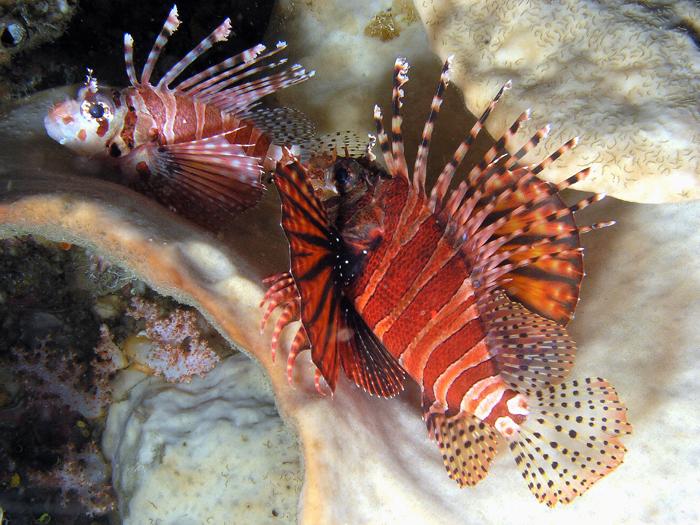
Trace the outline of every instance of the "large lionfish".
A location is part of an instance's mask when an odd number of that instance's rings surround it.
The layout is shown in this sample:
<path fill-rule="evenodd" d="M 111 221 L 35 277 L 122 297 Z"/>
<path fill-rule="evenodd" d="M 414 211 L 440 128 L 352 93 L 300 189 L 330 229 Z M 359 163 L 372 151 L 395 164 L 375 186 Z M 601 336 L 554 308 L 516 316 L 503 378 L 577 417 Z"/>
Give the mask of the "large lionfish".
<path fill-rule="evenodd" d="M 277 165 L 274 180 L 282 201 L 282 225 L 290 243 L 291 272 L 270 277 L 263 326 L 276 306 L 282 309 L 273 334 L 273 353 L 282 328 L 295 318 L 303 321 L 291 345 L 288 363 L 290 382 L 293 363 L 299 351 L 310 348 L 319 390 L 322 378 L 333 391 L 341 368 L 364 391 L 387 398 L 400 392 L 406 373 L 421 386 L 423 415 L 431 437 L 438 443 L 448 474 L 461 486 L 473 485 L 484 478 L 501 440 L 505 440 L 527 485 L 539 501 L 551 506 L 572 500 L 622 463 L 626 450 L 618 436 L 632 431 L 614 388 L 604 378 L 564 381 L 574 363 L 575 345 L 564 327 L 573 316 L 583 273 L 579 235 L 612 223 L 576 227 L 573 213 L 603 197 L 597 194 L 568 208 L 558 192 L 588 175 L 588 168 L 554 186 L 536 176 L 577 142 L 573 139 L 535 166 L 524 166 L 518 161 L 548 133 L 548 126 L 540 130 L 514 154 L 506 146 L 530 113 L 525 111 L 454 189 L 447 189 L 457 169 L 509 82 L 501 89 L 462 142 L 427 196 L 425 187 L 427 158 L 434 124 L 448 81 L 450 59 L 444 66 L 410 178 L 403 150 L 400 110 L 408 66 L 401 58 L 395 62 L 391 134 L 384 133 L 380 108 L 375 107 L 374 116 L 386 171 L 368 155 L 337 157 L 307 165 L 296 159 Z"/>
<path fill-rule="evenodd" d="M 228 18 L 180 60 L 154 85 L 151 78 L 162 49 L 179 25 L 177 7 L 173 6 L 138 78 L 133 62 L 133 38 L 128 34 L 124 34 L 124 51 L 127 73 L 131 86 L 121 90 L 100 90 L 90 70 L 85 85 L 74 100 L 67 100 L 55 106 L 45 118 L 45 127 L 52 138 L 81 155 L 115 159 L 130 186 L 200 223 L 209 224 L 255 205 L 262 195 L 261 170 L 271 145 L 271 135 L 285 135 L 296 125 L 290 119 L 297 119 L 302 127 L 306 123 L 299 115 L 281 108 L 271 110 L 255 108 L 257 101 L 267 95 L 305 80 L 314 74 L 297 65 L 268 76 L 265 71 L 279 67 L 286 59 L 273 62 L 268 61 L 287 46 L 284 42 L 269 50 L 261 44 L 229 58 L 172 86 L 185 69 L 217 42 L 227 40 L 232 26 Z"/>

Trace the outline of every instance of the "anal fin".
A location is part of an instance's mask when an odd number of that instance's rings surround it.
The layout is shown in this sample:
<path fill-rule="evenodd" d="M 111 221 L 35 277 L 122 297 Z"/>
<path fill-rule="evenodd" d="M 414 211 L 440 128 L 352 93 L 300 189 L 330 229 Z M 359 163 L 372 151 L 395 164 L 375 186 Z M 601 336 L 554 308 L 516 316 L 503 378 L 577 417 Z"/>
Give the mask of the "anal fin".
<path fill-rule="evenodd" d="M 493 427 L 471 414 L 462 412 L 454 416 L 433 413 L 426 416 L 426 422 L 430 436 L 436 441 L 441 452 L 445 468 L 450 478 L 457 482 L 462 487 L 475 485 L 486 477 L 491 463 L 496 454 L 500 435 Z"/>

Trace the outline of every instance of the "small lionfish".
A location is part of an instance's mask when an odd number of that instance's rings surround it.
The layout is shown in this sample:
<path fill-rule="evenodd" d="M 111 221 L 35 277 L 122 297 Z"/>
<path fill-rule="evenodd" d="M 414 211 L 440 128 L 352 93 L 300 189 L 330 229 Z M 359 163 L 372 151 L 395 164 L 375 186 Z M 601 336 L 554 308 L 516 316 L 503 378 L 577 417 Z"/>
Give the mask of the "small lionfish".
<path fill-rule="evenodd" d="M 368 393 L 389 398 L 401 391 L 406 374 L 421 386 L 423 413 L 430 437 L 438 443 L 448 474 L 461 486 L 475 484 L 485 477 L 500 441 L 505 440 L 527 485 L 538 500 L 550 506 L 571 501 L 622 463 L 626 450 L 619 437 L 632 431 L 614 387 L 601 377 L 563 382 L 573 365 L 576 346 L 565 329 L 577 303 L 583 271 L 579 235 L 612 224 L 608 222 L 577 228 L 573 213 L 604 197 L 598 194 L 567 208 L 558 192 L 587 176 L 588 168 L 553 186 L 536 176 L 576 143 L 574 138 L 537 165 L 526 167 L 517 162 L 549 133 L 546 125 L 514 154 L 506 147 L 530 113 L 525 111 L 454 189 L 448 190 L 453 175 L 509 83 L 501 89 L 467 135 L 427 196 L 425 185 L 428 154 L 433 128 L 448 83 L 450 59 L 445 63 L 410 177 L 403 149 L 400 110 L 409 65 L 398 58 L 394 73 L 391 134 L 385 134 L 380 108 L 374 108 L 377 136 L 387 170 L 374 161 L 369 146 L 364 157 L 340 156 L 313 159 L 306 165 L 294 157 L 277 164 L 274 180 L 282 201 L 282 224 L 290 245 L 291 271 L 269 278 L 263 327 L 274 309 L 281 308 L 272 339 L 273 356 L 283 327 L 299 318 L 302 323 L 291 345 L 287 369 L 289 380 L 297 353 L 310 348 L 319 392 L 322 378 L 333 392 L 341 366 L 347 376 Z"/>
<path fill-rule="evenodd" d="M 127 73 L 131 86 L 121 90 L 100 91 L 91 70 L 76 99 L 63 102 L 54 107 L 45 118 L 45 129 L 53 139 L 82 155 L 115 159 L 132 187 L 151 196 L 163 204 L 201 223 L 214 223 L 218 215 L 234 214 L 255 205 L 262 195 L 261 170 L 271 144 L 269 127 L 284 131 L 295 125 L 287 120 L 300 116 L 281 108 L 270 110 L 253 109 L 260 98 L 313 76 L 299 65 L 268 76 L 260 73 L 279 67 L 287 59 L 265 64 L 261 62 L 277 54 L 287 46 L 283 41 L 270 51 L 261 44 L 223 61 L 171 87 L 184 70 L 217 42 L 227 40 L 232 24 L 228 18 L 167 72 L 154 86 L 151 77 L 162 49 L 179 25 L 177 7 L 173 6 L 149 54 L 141 75 L 137 80 L 133 57 L 133 38 L 128 34 L 124 34 L 124 51 Z"/>

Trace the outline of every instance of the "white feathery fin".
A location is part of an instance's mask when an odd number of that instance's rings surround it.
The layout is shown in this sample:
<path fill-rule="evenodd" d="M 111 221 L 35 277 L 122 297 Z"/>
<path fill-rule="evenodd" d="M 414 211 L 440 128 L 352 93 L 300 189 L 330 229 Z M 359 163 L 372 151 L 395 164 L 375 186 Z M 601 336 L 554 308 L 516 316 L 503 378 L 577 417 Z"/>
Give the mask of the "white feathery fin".
<path fill-rule="evenodd" d="M 495 291 L 480 298 L 478 304 L 479 310 L 487 332 L 487 342 L 490 354 L 494 356 L 500 375 L 514 390 L 529 395 L 535 390 L 545 388 L 562 382 L 568 375 L 574 363 L 576 348 L 575 344 L 563 326 L 549 319 L 540 316 L 528 310 L 519 303 L 512 301 L 501 291 Z"/>
<path fill-rule="evenodd" d="M 631 433 L 633 427 L 627 422 L 626 410 L 612 385 L 602 378 L 588 378 L 582 381 L 572 381 L 536 391 L 528 398 L 530 414 L 509 440 L 509 447 L 514 456 L 515 462 L 529 488 L 538 500 L 551 507 L 559 503 L 569 503 L 622 463 L 627 450 L 619 439 L 622 435 Z"/>
<path fill-rule="evenodd" d="M 212 47 L 216 42 L 225 41 L 229 36 L 231 29 L 231 21 L 227 17 L 214 31 L 205 38 L 170 69 L 161 79 L 158 84 L 158 87 L 168 87 L 181 72 L 201 55 Z"/>
<path fill-rule="evenodd" d="M 486 477 L 491 463 L 496 454 L 499 440 L 499 433 L 490 425 L 471 414 L 462 412 L 454 416 L 449 417 L 443 414 L 432 413 L 425 416 L 430 437 L 436 441 L 441 452 L 445 468 L 450 478 L 457 482 L 462 487 L 475 485 Z"/>
<path fill-rule="evenodd" d="M 424 198 L 425 194 L 425 185 L 430 144 L 435 122 L 437 118 L 449 80 L 451 64 L 454 54 L 447 57 L 443 66 L 436 92 L 431 102 L 431 108 L 422 133 L 421 142 L 418 149 L 414 168 L 413 181 L 415 191 Z"/>
<path fill-rule="evenodd" d="M 173 5 L 159 35 L 156 39 L 152 48 L 149 54 L 141 76 L 141 84 L 148 84 L 163 47 L 165 46 L 169 38 L 177 29 L 180 23 L 178 16 L 177 6 Z"/>

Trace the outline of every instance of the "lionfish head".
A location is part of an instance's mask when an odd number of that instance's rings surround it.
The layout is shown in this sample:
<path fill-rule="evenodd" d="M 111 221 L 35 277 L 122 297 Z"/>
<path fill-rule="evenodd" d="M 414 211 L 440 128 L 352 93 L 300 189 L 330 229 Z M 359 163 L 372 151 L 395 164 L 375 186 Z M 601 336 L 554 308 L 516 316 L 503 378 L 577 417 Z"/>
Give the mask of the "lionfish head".
<path fill-rule="evenodd" d="M 99 154 L 107 154 L 110 141 L 120 129 L 123 122 L 123 114 L 115 106 L 115 101 L 105 94 L 99 91 L 96 80 L 92 75 L 92 71 L 88 70 L 86 82 L 79 90 L 75 99 L 68 99 L 55 105 L 44 118 L 45 129 L 51 138 L 81 155 L 91 156 Z"/>
<path fill-rule="evenodd" d="M 327 205 L 333 205 L 336 201 L 352 202 L 373 190 L 381 180 L 389 177 L 386 171 L 376 162 L 371 150 L 374 144 L 372 140 L 364 142 L 354 134 L 347 133 L 342 137 L 342 143 L 336 144 L 339 137 L 335 136 L 329 141 L 323 138 L 319 139 L 319 146 L 311 150 L 308 162 L 309 176 L 317 196 Z"/>

